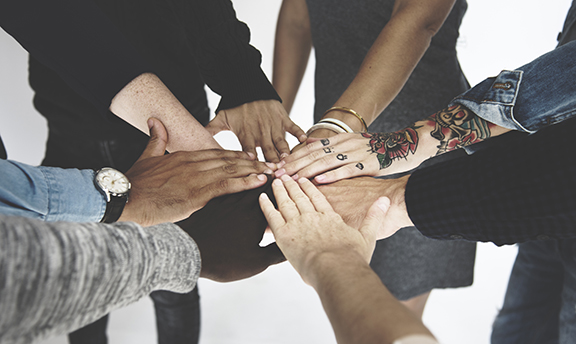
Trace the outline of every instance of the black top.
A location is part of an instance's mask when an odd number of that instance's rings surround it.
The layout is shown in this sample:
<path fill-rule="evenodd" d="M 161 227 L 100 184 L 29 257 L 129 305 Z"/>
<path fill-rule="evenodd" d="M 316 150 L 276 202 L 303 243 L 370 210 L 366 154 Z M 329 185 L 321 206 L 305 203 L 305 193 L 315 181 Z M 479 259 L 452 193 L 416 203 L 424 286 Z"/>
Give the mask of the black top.
<path fill-rule="evenodd" d="M 260 67 L 262 54 L 249 44 L 250 32 L 247 26 L 238 20 L 229 0 L 213 0 L 209 1 L 193 0 L 95 0 L 96 5 L 104 12 L 152 67 L 154 71 L 187 109 L 203 126 L 209 122 L 209 112 L 204 87 L 205 83 L 222 96 L 218 110 L 232 108 L 251 101 L 263 99 L 280 99 Z M 96 111 L 91 104 L 80 97 L 51 70 L 31 57 L 30 62 L 30 83 L 36 94 L 34 103 L 39 112 L 48 119 L 51 133 L 76 136 L 83 139 L 87 137 L 106 139 L 122 137 L 131 140 L 142 139 L 140 132 L 114 116 L 108 116 L 112 123 L 106 123 L 95 115 Z"/>
<path fill-rule="evenodd" d="M 35 0 L 20 0 L 16 1 L 0 1 L 0 26 L 11 35 L 29 52 L 44 64 L 57 71 L 60 76 L 81 95 L 92 102 L 102 112 L 106 112 L 113 97 L 128 83 L 142 73 L 152 71 L 150 67 L 132 47 L 125 38 L 102 12 L 90 0 L 55 0 L 51 1 Z"/>
<path fill-rule="evenodd" d="M 502 145 L 495 145 L 468 156 L 441 163 L 416 171 L 409 180 L 405 193 L 406 203 L 410 217 L 418 229 L 426 236 L 442 239 L 463 239 L 475 241 L 491 241 L 498 245 L 517 243 L 532 240 L 576 238 L 576 159 L 573 152 L 576 148 L 575 132 L 576 118 L 543 129 L 533 135 L 523 135 Z"/>

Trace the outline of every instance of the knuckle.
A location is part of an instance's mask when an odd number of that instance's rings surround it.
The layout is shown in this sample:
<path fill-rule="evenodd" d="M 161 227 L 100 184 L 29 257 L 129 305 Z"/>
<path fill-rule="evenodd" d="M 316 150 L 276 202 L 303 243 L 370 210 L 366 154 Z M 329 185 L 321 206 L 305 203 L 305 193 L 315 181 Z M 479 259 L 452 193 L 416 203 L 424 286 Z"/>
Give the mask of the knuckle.
<path fill-rule="evenodd" d="M 230 186 L 230 180 L 228 179 L 220 179 L 216 184 L 216 191 L 222 191 L 227 190 Z"/>
<path fill-rule="evenodd" d="M 238 172 L 238 166 L 235 164 L 229 164 L 222 166 L 222 170 L 227 174 L 234 174 Z"/>

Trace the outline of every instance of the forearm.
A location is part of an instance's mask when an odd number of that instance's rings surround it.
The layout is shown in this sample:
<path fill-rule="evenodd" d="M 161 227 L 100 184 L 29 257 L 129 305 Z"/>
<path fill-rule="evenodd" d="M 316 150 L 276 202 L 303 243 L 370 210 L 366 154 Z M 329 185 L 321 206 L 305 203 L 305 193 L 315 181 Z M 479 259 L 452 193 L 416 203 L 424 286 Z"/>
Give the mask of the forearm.
<path fill-rule="evenodd" d="M 546 238 L 561 239 L 575 237 L 574 227 L 576 223 L 576 200 L 572 191 L 576 188 L 574 159 L 570 158 L 574 147 L 573 131 L 576 127 L 576 120 L 572 119 L 541 130 L 534 134 L 508 139 L 502 143 L 477 152 L 472 155 L 452 160 L 419 170 L 412 174 L 406 187 L 405 197 L 408 213 L 416 226 L 424 235 L 440 239 L 460 238 L 475 241 L 491 241 L 499 245 Z"/>
<path fill-rule="evenodd" d="M 155 117 L 162 121 L 168 132 L 168 143 L 167 150 L 171 152 L 183 150 L 191 151 L 218 148 L 222 148 L 208 132 L 186 109 L 162 82 L 159 78 L 153 74 L 147 73 L 141 75 L 129 83 L 114 97 L 110 106 L 110 111 L 145 133 L 149 133 L 147 122 L 150 117 Z"/>
<path fill-rule="evenodd" d="M 0 279 L 2 289 L 0 295 L 0 307 L 4 316 L 0 320 L 0 341 L 19 343 L 29 342 L 46 336 L 69 332 L 95 320 L 112 310 L 129 304 L 155 290 L 163 289 L 178 292 L 189 292 L 195 285 L 200 270 L 198 249 L 193 241 L 182 231 L 169 223 L 143 229 L 134 223 L 120 223 L 109 225 L 93 223 L 81 224 L 64 222 L 50 223 L 16 217 L 0 217 L 0 260 L 3 267 Z"/>
<path fill-rule="evenodd" d="M 277 23 L 274 50 L 273 75 L 272 83 L 278 93 L 283 100 L 283 104 L 287 112 L 290 112 L 307 66 L 312 44 L 309 18 L 307 6 L 305 0 L 283 0 Z"/>
<path fill-rule="evenodd" d="M 479 117 L 463 106 L 455 105 L 446 108 L 434 114 L 425 120 L 419 121 L 404 129 L 394 133 L 367 133 L 362 135 L 369 139 L 370 151 L 375 154 L 379 164 L 380 176 L 407 171 L 417 167 L 424 161 L 432 157 L 481 142 L 509 131 L 508 129 L 498 126 Z"/>
<path fill-rule="evenodd" d="M 423 4 L 412 1 L 403 1 L 397 0 L 392 17 L 381 32 L 366 56 L 356 76 L 350 85 L 334 105 L 353 109 L 361 115 L 369 125 L 397 95 L 428 48 L 431 40 L 448 15 L 455 0 L 446 0 L 430 1 Z M 326 116 L 346 121 L 354 129 L 361 129 L 359 122 L 349 115 L 335 111 Z"/>
<path fill-rule="evenodd" d="M 0 180 L 0 214 L 26 217 L 40 219 L 46 221 L 53 221 L 98 222 L 104 214 L 106 203 L 104 196 L 97 190 L 93 183 L 94 171 L 90 170 L 65 169 L 50 167 L 37 167 L 8 160 L 0 160 L 0 169 L 2 176 Z"/>
<path fill-rule="evenodd" d="M 398 339 L 409 335 L 421 334 L 433 337 L 420 320 L 394 298 L 362 257 L 343 254 L 327 255 L 312 264 L 313 276 L 311 283 L 318 293 L 335 332 L 338 343 L 352 343 L 356 344 L 365 343 L 392 343 Z"/>

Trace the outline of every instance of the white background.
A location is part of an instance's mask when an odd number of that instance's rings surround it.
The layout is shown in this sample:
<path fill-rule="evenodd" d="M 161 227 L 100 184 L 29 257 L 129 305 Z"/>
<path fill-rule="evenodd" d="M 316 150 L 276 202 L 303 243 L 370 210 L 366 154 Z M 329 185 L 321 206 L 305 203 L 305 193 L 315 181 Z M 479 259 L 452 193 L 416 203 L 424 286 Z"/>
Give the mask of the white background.
<path fill-rule="evenodd" d="M 284 263 L 248 280 L 225 284 L 203 280 L 199 281 L 202 307 L 202 323 L 201 344 L 235 343 L 242 344 L 335 343 L 331 328 L 314 291 L 303 283 L 288 263 Z M 505 69 L 513 69 L 554 48 L 558 34 L 571 1 L 567 0 L 469 0 L 469 8 L 463 23 L 458 47 L 459 57 L 465 73 L 472 85 Z M 433 291 L 426 307 L 424 321 L 443 344 L 475 344 L 488 343 L 491 323 L 501 304 L 509 273 L 516 251 L 515 247 L 497 247 L 491 244 L 478 244 L 474 286 L 466 288 Z M 27 53 L 9 36 L 0 31 L 0 132 L 11 159 L 39 165 L 43 155 L 46 136 L 46 122 L 31 106 L 32 93 L 27 83 Z M 263 69 L 271 77 L 272 56 L 275 22 L 281 0 L 233 0 L 238 17 L 250 26 L 252 33 L 252 44 L 261 50 L 263 57 Z M 146 298 L 132 306 L 113 312 L 108 333 L 111 344 L 129 343 L 148 344 L 156 343 L 155 323 L 151 301 Z M 294 107 L 292 117 L 305 130 L 312 125 L 313 87 L 313 68 L 309 68 Z M 227 149 L 240 149 L 233 135 L 224 133 L 217 135 L 218 139 Z M 66 344 L 65 336 L 60 336 L 41 342 L 45 344 Z M 210 95 L 210 103 L 214 110 L 218 96 Z"/>

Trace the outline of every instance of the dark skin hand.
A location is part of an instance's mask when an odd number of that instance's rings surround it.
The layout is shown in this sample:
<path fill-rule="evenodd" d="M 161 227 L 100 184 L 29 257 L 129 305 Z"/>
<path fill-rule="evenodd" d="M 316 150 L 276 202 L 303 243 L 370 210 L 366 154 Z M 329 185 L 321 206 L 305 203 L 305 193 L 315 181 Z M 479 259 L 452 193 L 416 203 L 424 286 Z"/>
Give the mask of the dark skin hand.
<path fill-rule="evenodd" d="M 160 121 L 156 119 L 150 119 L 151 137 L 147 147 L 139 159 L 126 174 L 132 186 L 128 201 L 119 221 L 133 221 L 145 226 L 166 222 L 174 222 L 183 220 L 202 207 L 210 200 L 219 196 L 256 188 L 265 184 L 267 179 L 263 173 L 272 173 L 272 168 L 264 163 L 253 160 L 244 152 L 227 151 L 218 149 L 190 152 L 181 151 L 165 155 L 167 136 L 166 130 Z"/>
<path fill-rule="evenodd" d="M 202 263 L 201 277 L 222 282 L 228 282 L 248 278 L 265 270 L 268 266 L 285 261 L 284 256 L 276 244 L 272 243 L 265 247 L 259 246 L 267 226 L 267 222 L 259 206 L 258 197 L 264 191 L 273 199 L 271 186 L 272 178 L 265 185 L 259 188 L 230 195 L 226 195 L 212 200 L 203 208 L 195 213 L 189 218 L 177 224 L 193 238 L 197 244 L 201 253 Z"/>
<path fill-rule="evenodd" d="M 243 150 L 255 157 L 257 153 L 255 148 L 260 146 L 266 160 L 275 163 L 279 161 L 290 153 L 290 149 L 285 137 L 286 131 L 299 139 L 300 143 L 307 139 L 303 130 L 294 123 L 289 117 L 281 103 L 276 100 L 260 100 L 241 105 L 235 108 L 219 111 L 217 115 L 205 128 L 213 135 L 223 130 L 229 130 L 235 133 L 241 143 Z"/>

